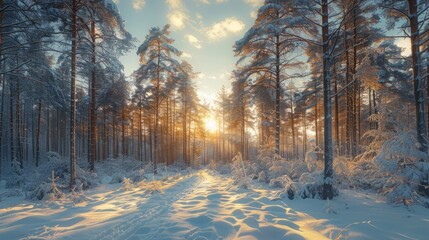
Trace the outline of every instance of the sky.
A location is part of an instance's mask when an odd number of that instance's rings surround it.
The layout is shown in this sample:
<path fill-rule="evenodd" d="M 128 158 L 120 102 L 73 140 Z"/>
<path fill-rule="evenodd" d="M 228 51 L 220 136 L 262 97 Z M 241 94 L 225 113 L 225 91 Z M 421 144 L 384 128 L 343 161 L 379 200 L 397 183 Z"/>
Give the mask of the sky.
<path fill-rule="evenodd" d="M 188 61 L 199 75 L 195 80 L 200 99 L 209 103 L 213 103 L 222 86 L 230 87 L 230 74 L 234 68 L 237 60 L 234 56 L 233 47 L 235 41 L 239 40 L 250 27 L 254 21 L 258 7 L 262 4 L 263 0 L 113 0 L 118 7 L 127 29 L 137 40 L 135 49 L 131 50 L 127 55 L 121 58 L 125 68 L 125 74 L 129 75 L 139 67 L 139 59 L 136 53 L 138 47 L 144 40 L 151 27 L 163 27 L 166 23 L 171 25 L 171 37 L 175 39 L 174 46 L 183 52 L 182 59 Z"/>

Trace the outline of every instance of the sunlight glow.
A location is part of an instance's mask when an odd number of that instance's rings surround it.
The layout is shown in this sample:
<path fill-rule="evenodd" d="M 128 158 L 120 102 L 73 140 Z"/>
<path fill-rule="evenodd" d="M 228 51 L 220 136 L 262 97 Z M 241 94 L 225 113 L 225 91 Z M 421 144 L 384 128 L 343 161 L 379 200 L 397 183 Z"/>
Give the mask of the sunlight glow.
<path fill-rule="evenodd" d="M 205 119 L 205 126 L 206 130 L 207 130 L 212 133 L 216 132 L 218 128 L 217 123 L 215 119 L 211 117 Z"/>

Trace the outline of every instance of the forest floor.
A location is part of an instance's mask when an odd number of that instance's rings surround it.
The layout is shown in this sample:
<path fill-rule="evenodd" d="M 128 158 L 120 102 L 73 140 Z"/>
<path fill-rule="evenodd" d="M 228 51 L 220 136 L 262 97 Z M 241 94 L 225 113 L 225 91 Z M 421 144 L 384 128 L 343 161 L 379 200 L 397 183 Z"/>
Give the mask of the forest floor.
<path fill-rule="evenodd" d="M 258 182 L 254 181 L 251 189 L 237 189 L 232 183 L 232 179 L 209 170 L 200 170 L 192 173 L 179 175 L 162 180 L 147 180 L 125 188 L 123 184 L 103 184 L 91 190 L 85 191 L 85 196 L 79 196 L 80 201 L 69 201 L 70 197 L 59 201 L 26 201 L 22 196 L 3 198 L 0 202 L 0 239 L 126 239 L 130 240 L 145 239 L 322 239 L 426 239 L 429 234 L 429 210 L 419 206 L 394 206 L 387 204 L 383 198 L 371 193 L 343 190 L 332 202 L 313 199 L 277 199 L 273 196 L 276 190 Z"/>

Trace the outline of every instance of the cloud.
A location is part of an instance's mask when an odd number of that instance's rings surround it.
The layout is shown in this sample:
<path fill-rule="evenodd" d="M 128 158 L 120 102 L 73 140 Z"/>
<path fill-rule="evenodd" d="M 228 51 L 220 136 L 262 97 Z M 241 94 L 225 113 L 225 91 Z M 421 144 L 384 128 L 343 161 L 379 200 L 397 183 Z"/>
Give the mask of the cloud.
<path fill-rule="evenodd" d="M 264 1 L 265 0 L 244 0 L 244 1 L 253 7 L 258 7 L 262 5 Z"/>
<path fill-rule="evenodd" d="M 182 0 L 167 0 L 167 2 L 168 6 L 172 9 L 179 9 L 183 8 Z"/>
<path fill-rule="evenodd" d="M 192 58 L 192 55 L 186 52 L 182 52 L 181 57 L 186 58 Z"/>
<path fill-rule="evenodd" d="M 214 40 L 221 39 L 226 37 L 231 33 L 237 33 L 243 31 L 245 27 L 245 24 L 241 21 L 237 19 L 234 17 L 230 17 L 223 20 L 212 25 L 206 32 L 208 38 Z"/>
<path fill-rule="evenodd" d="M 190 44 L 199 49 L 202 48 L 200 40 L 196 37 L 190 34 L 186 34 L 188 35 L 185 35 L 185 37 Z"/>
<path fill-rule="evenodd" d="M 133 0 L 132 4 L 134 9 L 137 10 L 138 10 L 142 9 L 145 4 L 145 0 Z M 115 0 L 118 1 L 120 0 Z"/>
<path fill-rule="evenodd" d="M 187 15 L 182 11 L 178 10 L 174 10 L 174 11 L 169 12 L 167 17 L 169 21 L 169 22 L 174 28 L 179 29 L 179 30 L 184 28 L 185 26 L 185 20 L 187 19 Z"/>
<path fill-rule="evenodd" d="M 172 24 L 173 29 L 180 30 L 185 28 L 186 26 L 186 20 L 189 19 L 188 15 L 187 15 L 183 6 L 182 0 L 167 0 L 167 5 L 168 5 L 170 9 L 167 15 L 167 18 L 170 24 L 171 26 Z"/>
<path fill-rule="evenodd" d="M 119 0 L 113 0 L 114 3 L 117 4 L 119 3 Z"/>
<path fill-rule="evenodd" d="M 223 3 L 229 0 L 216 0 L 217 3 Z"/>
<path fill-rule="evenodd" d="M 200 0 L 201 3 L 206 4 L 210 4 L 209 0 Z"/>

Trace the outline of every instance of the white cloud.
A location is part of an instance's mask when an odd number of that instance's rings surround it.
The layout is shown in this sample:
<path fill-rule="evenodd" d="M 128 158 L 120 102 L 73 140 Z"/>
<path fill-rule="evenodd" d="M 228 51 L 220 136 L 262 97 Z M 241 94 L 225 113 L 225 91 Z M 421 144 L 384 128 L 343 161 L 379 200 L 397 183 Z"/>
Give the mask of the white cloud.
<path fill-rule="evenodd" d="M 167 0 L 167 2 L 168 6 L 172 9 L 181 9 L 183 5 L 182 2 L 182 0 Z"/>
<path fill-rule="evenodd" d="M 206 4 L 210 4 L 209 0 L 200 0 L 201 3 Z"/>
<path fill-rule="evenodd" d="M 223 3 L 229 0 L 216 0 L 217 3 Z"/>
<path fill-rule="evenodd" d="M 188 35 L 185 35 L 185 37 L 189 43 L 193 45 L 195 47 L 199 49 L 202 48 L 200 40 L 196 37 L 190 34 L 186 34 Z"/>
<path fill-rule="evenodd" d="M 182 0 L 167 0 L 166 2 L 170 9 L 167 15 L 167 18 L 170 24 L 171 26 L 172 24 L 173 29 L 180 30 L 185 28 L 186 26 L 186 20 L 189 19 L 189 18 L 184 9 Z"/>
<path fill-rule="evenodd" d="M 244 1 L 253 7 L 258 7 L 262 5 L 264 1 L 265 0 L 244 0 Z"/>
<path fill-rule="evenodd" d="M 199 13 L 197 13 L 196 16 L 197 19 L 202 20 L 203 18 L 203 16 Z"/>
<path fill-rule="evenodd" d="M 117 4 L 119 3 L 119 0 L 113 0 L 114 3 Z"/>
<path fill-rule="evenodd" d="M 185 20 L 187 19 L 187 15 L 183 12 L 179 10 L 175 10 L 170 12 L 169 12 L 167 17 L 168 17 L 169 22 L 174 28 L 179 29 L 179 30 L 184 28 L 185 26 Z"/>
<path fill-rule="evenodd" d="M 192 55 L 186 52 L 182 52 L 181 57 L 186 58 L 192 58 Z"/>
<path fill-rule="evenodd" d="M 229 33 L 237 33 L 243 31 L 245 27 L 245 24 L 241 21 L 237 19 L 234 17 L 230 17 L 223 20 L 212 25 L 206 32 L 208 38 L 214 40 L 221 39 L 227 37 Z"/>
<path fill-rule="evenodd" d="M 133 0 L 132 4 L 134 9 L 137 10 L 139 10 L 143 8 L 145 4 L 145 0 Z M 120 0 L 115 0 L 118 1 Z"/>

